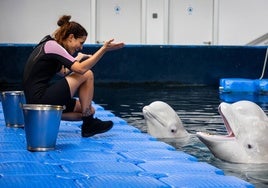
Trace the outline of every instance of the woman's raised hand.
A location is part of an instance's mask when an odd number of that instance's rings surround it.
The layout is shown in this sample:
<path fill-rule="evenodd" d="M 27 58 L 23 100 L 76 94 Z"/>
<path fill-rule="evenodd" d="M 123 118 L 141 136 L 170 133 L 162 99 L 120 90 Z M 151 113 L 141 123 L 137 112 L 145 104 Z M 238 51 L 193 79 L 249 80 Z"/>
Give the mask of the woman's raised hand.
<path fill-rule="evenodd" d="M 111 40 L 106 41 L 103 46 L 104 47 L 106 51 L 110 51 L 119 49 L 123 47 L 124 47 L 124 43 L 120 42 L 122 43 L 113 43 L 114 39 L 109 39 Z"/>

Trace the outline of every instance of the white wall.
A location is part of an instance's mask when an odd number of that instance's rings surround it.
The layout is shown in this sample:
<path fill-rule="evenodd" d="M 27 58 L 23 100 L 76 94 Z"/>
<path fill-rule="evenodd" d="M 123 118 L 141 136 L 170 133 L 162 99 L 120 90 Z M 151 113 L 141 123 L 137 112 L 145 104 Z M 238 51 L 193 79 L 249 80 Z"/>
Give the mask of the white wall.
<path fill-rule="evenodd" d="M 140 44 L 142 39 L 141 32 L 141 18 L 142 12 L 141 7 L 142 5 L 141 0 L 96 0 L 96 27 L 95 25 L 96 32 L 96 41 L 101 42 L 113 38 L 117 41 L 125 41 L 130 44 Z"/>
<path fill-rule="evenodd" d="M 246 44 L 259 37 L 264 34 L 268 33 L 268 26 L 267 22 L 268 16 L 268 0 L 219 0 L 219 26 L 218 30 L 219 44 Z"/>
<path fill-rule="evenodd" d="M 146 5 L 146 11 L 145 16 L 146 14 L 145 30 L 146 28 L 145 37 L 145 43 L 150 44 L 160 43 L 158 42 L 160 41 L 164 44 L 166 40 L 165 37 L 165 7 L 165 1 L 161 0 L 147 0 Z"/>
<path fill-rule="evenodd" d="M 107 20 L 110 16 L 104 12 L 99 3 L 105 0 L 40 0 L 0 0 L 0 43 L 37 43 L 44 35 L 52 33 L 57 27 L 56 23 L 59 17 L 64 14 L 68 14 L 72 15 L 72 19 L 79 22 L 88 30 L 89 36 L 86 43 L 96 43 L 97 40 L 106 40 L 109 34 L 113 35 L 113 32 L 118 33 L 118 37 L 123 39 L 125 43 L 158 44 L 182 44 L 181 39 L 187 39 L 185 44 L 193 44 L 192 40 L 198 41 L 198 39 L 194 38 L 192 33 L 187 31 L 187 27 L 182 27 L 182 25 L 186 25 L 190 22 L 178 24 L 174 30 L 183 31 L 184 35 L 174 35 L 173 31 L 170 27 L 171 20 L 177 20 L 176 14 L 170 14 L 170 5 L 175 3 L 178 8 L 172 11 L 182 11 L 181 6 L 189 4 L 189 7 L 194 5 L 194 11 L 205 7 L 196 0 L 106 0 L 111 3 L 105 6 L 111 9 L 118 5 L 122 7 L 124 12 L 120 16 L 120 22 L 116 19 Z M 267 22 L 268 14 L 268 0 L 213 0 L 213 12 L 212 16 L 207 16 L 207 20 L 213 20 L 213 25 L 210 29 L 212 44 L 227 45 L 243 45 L 268 32 L 268 26 Z M 105 31 L 100 27 L 103 22 L 102 17 L 111 31 Z M 190 21 L 200 27 L 198 28 L 208 27 L 198 23 L 201 20 L 195 19 Z M 157 18 L 152 17 L 152 13 L 157 13 Z M 104 14 L 100 19 L 99 13 Z M 202 42 L 198 43 L 194 42 L 203 46 Z M 102 10 L 97 10 L 99 6 Z M 105 38 L 100 38 L 103 34 Z M 205 41 L 206 39 L 199 39 Z"/>
<path fill-rule="evenodd" d="M 42 37 L 53 32 L 57 27 L 57 21 L 60 16 L 64 14 L 72 15 L 72 17 L 74 20 L 79 22 L 88 29 L 88 32 L 90 32 L 90 0 L 25 0 L 0 0 L 0 43 L 35 43 L 39 41 Z"/>
<path fill-rule="evenodd" d="M 213 0 L 187 0 L 189 1 L 183 0 L 170 0 L 169 11 L 169 43 L 176 44 L 181 44 L 185 45 L 189 44 L 196 45 L 203 45 L 214 44 L 212 31 L 213 25 Z"/>

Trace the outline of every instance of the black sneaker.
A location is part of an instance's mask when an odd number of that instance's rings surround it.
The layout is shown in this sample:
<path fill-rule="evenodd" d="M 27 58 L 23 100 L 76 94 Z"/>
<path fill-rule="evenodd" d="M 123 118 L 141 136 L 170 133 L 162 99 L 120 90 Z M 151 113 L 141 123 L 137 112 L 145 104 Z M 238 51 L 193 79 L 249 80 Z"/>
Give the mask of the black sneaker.
<path fill-rule="evenodd" d="M 113 127 L 113 122 L 111 121 L 103 121 L 97 118 L 93 118 L 93 116 L 89 116 L 91 117 L 85 117 L 81 118 L 83 119 L 82 129 L 81 133 L 82 137 L 88 137 L 92 136 L 96 134 L 103 133 L 109 130 Z"/>

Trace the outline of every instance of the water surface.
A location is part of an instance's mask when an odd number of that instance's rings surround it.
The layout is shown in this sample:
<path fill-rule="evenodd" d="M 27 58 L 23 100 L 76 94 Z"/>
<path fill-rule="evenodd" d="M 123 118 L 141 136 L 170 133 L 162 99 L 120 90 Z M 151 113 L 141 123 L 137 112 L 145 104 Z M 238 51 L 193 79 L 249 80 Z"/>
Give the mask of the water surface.
<path fill-rule="evenodd" d="M 124 119 L 130 124 L 138 128 L 143 132 L 147 132 L 147 128 L 142 113 L 142 108 L 154 101 L 159 100 L 166 102 L 178 113 L 187 131 L 194 134 L 199 131 L 208 132 L 214 134 L 227 134 L 221 118 L 217 109 L 221 101 L 218 89 L 214 87 L 188 86 L 181 86 L 174 84 L 146 84 L 140 85 L 118 84 L 114 85 L 110 85 L 96 85 L 94 101 L 102 106 L 106 109 L 111 111 L 116 115 Z M 226 175 L 231 175 L 245 180 L 253 184 L 257 187 L 268 187 L 268 164 L 236 164 L 222 161 L 214 157 L 207 148 L 197 137 L 193 136 L 190 141 L 184 142 L 174 139 L 159 139 L 173 146 L 178 150 L 181 150 L 198 158 L 199 161 L 203 161 L 211 164 L 223 170 Z M 264 109 L 267 114 L 267 102 L 258 101 L 263 109 Z"/>

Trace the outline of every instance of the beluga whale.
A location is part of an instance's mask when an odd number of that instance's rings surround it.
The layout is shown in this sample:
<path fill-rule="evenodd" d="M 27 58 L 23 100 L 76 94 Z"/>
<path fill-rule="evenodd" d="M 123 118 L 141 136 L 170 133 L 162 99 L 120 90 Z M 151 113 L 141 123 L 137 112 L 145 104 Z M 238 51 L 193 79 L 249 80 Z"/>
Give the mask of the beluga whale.
<path fill-rule="evenodd" d="M 218 110 L 222 118 L 227 131 L 227 135 L 213 135 L 206 133 L 201 132 L 197 132 L 198 137 L 208 148 L 214 155 L 216 157 L 222 160 L 234 163 L 253 163 L 257 164 L 264 163 L 268 163 L 268 120 L 267 116 L 260 106 L 250 101 L 243 100 L 230 104 L 223 102 L 219 105 Z"/>
<path fill-rule="evenodd" d="M 162 101 L 155 101 L 150 104 L 146 106 L 144 106 L 142 110 L 146 125 L 147 125 L 147 132 L 151 135 L 157 138 L 188 138 L 189 136 L 188 132 L 186 131 L 180 118 L 177 114 L 173 109 L 173 108 L 166 103 Z"/>

